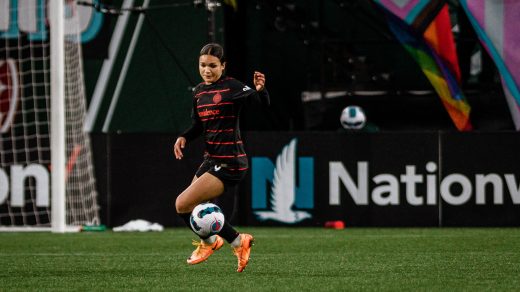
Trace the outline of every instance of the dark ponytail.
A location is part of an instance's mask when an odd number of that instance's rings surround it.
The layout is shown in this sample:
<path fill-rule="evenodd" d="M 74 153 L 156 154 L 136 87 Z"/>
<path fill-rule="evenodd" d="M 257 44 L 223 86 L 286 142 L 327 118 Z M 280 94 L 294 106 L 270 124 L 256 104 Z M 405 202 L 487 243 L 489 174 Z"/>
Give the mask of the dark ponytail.
<path fill-rule="evenodd" d="M 207 44 L 202 48 L 200 52 L 200 56 L 205 55 L 210 55 L 216 57 L 223 63 L 225 62 L 225 58 L 224 51 L 223 47 L 219 44 L 215 43 L 210 43 L 208 44 Z"/>

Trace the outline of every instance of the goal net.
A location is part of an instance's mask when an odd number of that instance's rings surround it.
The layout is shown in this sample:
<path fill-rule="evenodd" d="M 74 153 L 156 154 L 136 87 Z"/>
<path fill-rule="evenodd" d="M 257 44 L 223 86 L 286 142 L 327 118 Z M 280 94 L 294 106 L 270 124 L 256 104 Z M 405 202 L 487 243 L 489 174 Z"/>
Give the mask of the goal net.
<path fill-rule="evenodd" d="M 51 178 L 52 174 L 50 138 L 51 109 L 50 60 L 50 40 L 47 1 L 28 0 L 0 1 L 0 229 L 8 230 L 17 229 L 51 229 Z M 84 132 L 83 124 L 86 112 L 86 102 L 83 75 L 81 46 L 78 15 L 74 1 L 66 1 L 64 6 L 65 28 L 64 46 L 65 106 L 65 135 L 66 147 L 65 160 L 65 217 L 67 226 L 94 225 L 99 223 L 97 196 L 89 135 Z"/>

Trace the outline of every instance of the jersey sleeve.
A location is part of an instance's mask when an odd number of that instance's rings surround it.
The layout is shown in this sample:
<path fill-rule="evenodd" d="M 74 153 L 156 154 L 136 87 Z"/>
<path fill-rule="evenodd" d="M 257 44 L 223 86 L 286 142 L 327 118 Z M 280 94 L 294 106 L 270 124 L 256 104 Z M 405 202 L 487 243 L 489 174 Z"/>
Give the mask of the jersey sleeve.
<path fill-rule="evenodd" d="M 230 82 L 230 87 L 233 93 L 233 100 L 243 99 L 247 99 L 248 102 L 259 102 L 265 105 L 270 105 L 270 99 L 269 94 L 266 88 L 258 92 L 253 88 L 252 88 L 247 85 L 237 80 L 233 79 Z"/>
<path fill-rule="evenodd" d="M 264 87 L 260 92 L 259 90 L 254 98 L 258 99 L 259 102 L 264 105 L 269 106 L 270 104 L 270 96 L 266 88 Z"/>
<path fill-rule="evenodd" d="M 230 79 L 228 85 L 232 92 L 232 99 L 235 100 L 247 98 L 255 94 L 256 90 L 253 89 L 247 85 L 235 79 Z"/>
<path fill-rule="evenodd" d="M 196 109 L 197 109 L 197 102 L 196 98 L 193 98 L 193 104 L 191 114 L 192 123 L 190 127 L 183 132 L 180 136 L 185 138 L 187 142 L 189 142 L 193 140 L 199 136 L 202 132 L 203 128 L 202 126 L 202 122 L 201 122 Z"/>

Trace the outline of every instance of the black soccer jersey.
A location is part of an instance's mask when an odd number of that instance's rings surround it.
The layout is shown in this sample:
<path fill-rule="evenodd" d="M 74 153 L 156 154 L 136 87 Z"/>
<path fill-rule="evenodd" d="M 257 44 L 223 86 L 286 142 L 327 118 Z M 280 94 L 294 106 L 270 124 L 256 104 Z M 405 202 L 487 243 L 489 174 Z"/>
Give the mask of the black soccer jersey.
<path fill-rule="evenodd" d="M 252 99 L 259 99 L 262 103 L 269 104 L 269 96 L 266 89 L 259 92 L 252 88 L 233 78 L 223 76 L 217 81 L 211 84 L 207 84 L 201 83 L 194 89 L 192 119 L 192 126 L 180 135 L 190 141 L 202 134 L 204 138 L 207 158 L 215 160 L 219 164 L 232 171 L 244 171 L 248 169 L 248 164 L 246 155 L 241 137 L 239 126 L 239 116 L 244 103 Z"/>

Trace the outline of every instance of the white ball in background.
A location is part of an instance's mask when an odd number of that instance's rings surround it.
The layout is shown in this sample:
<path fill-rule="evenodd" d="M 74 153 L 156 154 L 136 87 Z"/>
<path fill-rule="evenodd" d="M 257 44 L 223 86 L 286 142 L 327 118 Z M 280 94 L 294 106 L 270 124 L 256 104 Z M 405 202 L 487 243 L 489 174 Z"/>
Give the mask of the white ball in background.
<path fill-rule="evenodd" d="M 350 130 L 357 130 L 361 129 L 365 126 L 366 120 L 366 116 L 363 110 L 359 106 L 355 106 L 347 106 L 342 112 L 340 117 L 340 121 L 343 128 Z"/>

